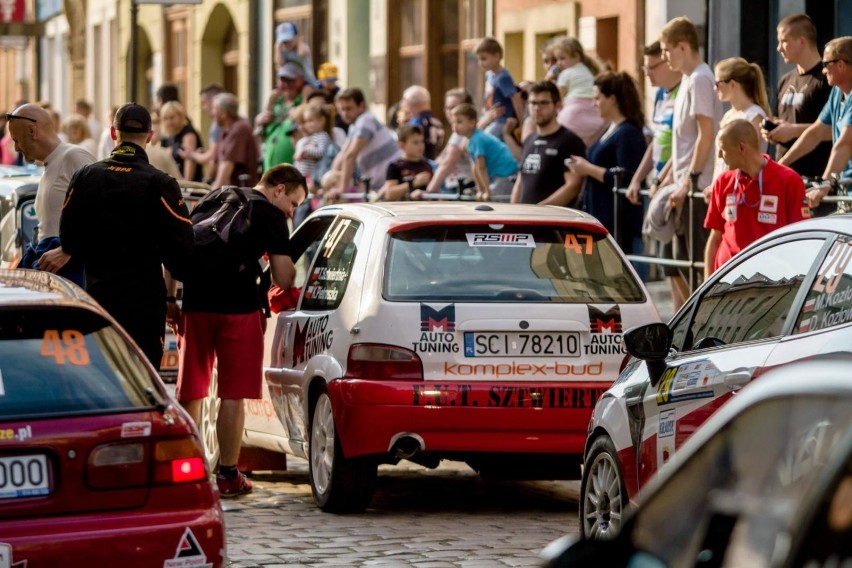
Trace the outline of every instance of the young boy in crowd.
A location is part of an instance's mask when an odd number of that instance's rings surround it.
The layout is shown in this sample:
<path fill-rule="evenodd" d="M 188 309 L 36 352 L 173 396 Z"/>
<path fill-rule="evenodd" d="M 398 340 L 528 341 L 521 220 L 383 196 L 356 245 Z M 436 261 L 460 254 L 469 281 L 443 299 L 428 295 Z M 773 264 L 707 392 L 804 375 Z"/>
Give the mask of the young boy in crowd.
<path fill-rule="evenodd" d="M 398 201 L 406 198 L 414 200 L 419 199 L 431 180 L 432 174 L 432 168 L 429 162 L 424 158 L 425 140 L 422 127 L 415 125 L 407 124 L 400 127 L 397 133 L 398 141 L 403 157 L 389 164 L 387 170 L 385 184 L 377 194 L 376 199 L 390 201 Z"/>
<path fill-rule="evenodd" d="M 473 104 L 463 103 L 452 110 L 452 126 L 454 132 L 468 139 L 468 151 L 471 159 L 473 175 L 477 190 L 476 195 L 477 200 L 488 201 L 494 196 L 495 200 L 508 201 L 512 191 L 515 176 L 519 168 L 518 163 L 502 140 L 477 128 L 477 112 Z"/>
<path fill-rule="evenodd" d="M 518 124 L 522 123 L 524 118 L 524 105 L 521 94 L 508 70 L 502 66 L 503 50 L 499 42 L 493 38 L 488 37 L 482 40 L 477 46 L 475 51 L 480 67 L 486 71 L 486 79 L 484 95 L 483 114 L 477 126 L 496 137 L 502 139 L 504 128 L 508 119 L 515 118 Z"/>

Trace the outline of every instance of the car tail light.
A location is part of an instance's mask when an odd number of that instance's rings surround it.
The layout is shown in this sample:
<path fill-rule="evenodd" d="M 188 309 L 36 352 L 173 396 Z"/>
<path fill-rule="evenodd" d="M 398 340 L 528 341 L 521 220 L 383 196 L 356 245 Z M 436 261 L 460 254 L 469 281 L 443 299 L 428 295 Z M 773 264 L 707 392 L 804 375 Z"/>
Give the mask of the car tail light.
<path fill-rule="evenodd" d="M 154 484 L 173 484 L 199 481 L 206 478 L 207 474 L 202 448 L 194 438 L 181 438 L 155 442 L 154 455 Z"/>
<path fill-rule="evenodd" d="M 344 378 L 349 379 L 404 380 L 423 381 L 423 369 L 421 359 L 412 351 L 396 346 L 373 344 L 358 344 L 350 347 L 347 359 L 347 367 Z"/>
<path fill-rule="evenodd" d="M 111 444 L 96 447 L 89 455 L 86 473 L 87 484 L 94 489 L 114 489 L 144 486 L 148 480 L 148 445 L 144 443 L 126 443 L 124 444 Z"/>

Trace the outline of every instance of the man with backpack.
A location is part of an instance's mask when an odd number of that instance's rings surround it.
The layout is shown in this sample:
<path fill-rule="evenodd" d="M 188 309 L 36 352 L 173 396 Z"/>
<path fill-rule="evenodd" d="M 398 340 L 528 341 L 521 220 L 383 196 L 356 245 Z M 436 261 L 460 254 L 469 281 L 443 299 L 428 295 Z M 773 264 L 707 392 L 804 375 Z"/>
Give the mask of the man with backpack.
<path fill-rule="evenodd" d="M 262 398 L 262 366 L 266 317 L 262 309 L 266 292 L 257 284 L 261 276 L 260 257 L 267 254 L 272 282 L 283 288 L 291 286 L 296 272 L 290 254 L 288 220 L 306 196 L 306 178 L 290 164 L 281 164 L 266 171 L 256 186 L 250 189 L 230 186 L 215 190 L 197 203 L 193 210 L 192 219 L 197 244 L 184 279 L 182 315 L 175 305 L 170 311 L 168 319 L 181 337 L 178 379 L 176 397 L 199 425 L 202 401 L 207 396 L 215 360 L 218 368 L 218 394 L 221 401 L 217 424 L 220 454 L 217 483 L 222 497 L 234 497 L 252 491 L 251 483 L 237 468 L 244 423 L 244 399 Z"/>
<path fill-rule="evenodd" d="M 127 103 L 116 112 L 111 130 L 116 147 L 108 158 L 80 168 L 71 179 L 59 223 L 59 239 L 66 254 L 83 261 L 86 291 L 116 319 L 135 341 L 155 368 L 159 369 L 162 357 L 167 305 L 175 297 L 167 297 L 163 266 L 177 278 L 187 265 L 194 243 L 194 238 L 188 212 L 177 181 L 150 164 L 144 148 L 152 135 L 152 119 L 147 109 L 135 103 Z M 61 265 L 45 265 L 43 269 L 55 272 Z"/>

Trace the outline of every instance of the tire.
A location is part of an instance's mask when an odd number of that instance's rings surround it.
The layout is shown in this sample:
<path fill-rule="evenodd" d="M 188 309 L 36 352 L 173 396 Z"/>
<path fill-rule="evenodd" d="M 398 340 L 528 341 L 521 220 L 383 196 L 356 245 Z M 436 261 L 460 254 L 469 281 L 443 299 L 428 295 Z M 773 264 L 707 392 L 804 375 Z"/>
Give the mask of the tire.
<path fill-rule="evenodd" d="M 608 436 L 599 436 L 593 443 L 588 453 L 583 472 L 580 491 L 580 535 L 585 538 L 600 540 L 612 539 L 620 530 L 629 503 L 622 469 L 613 443 Z"/>
<path fill-rule="evenodd" d="M 207 397 L 203 399 L 201 407 L 199 432 L 204 445 L 205 458 L 211 471 L 216 473 L 220 452 L 217 431 L 217 421 L 219 410 L 221 406 L 221 401 L 218 396 L 218 375 L 216 369 L 214 369 L 209 388 Z"/>
<path fill-rule="evenodd" d="M 377 462 L 369 457 L 349 459 L 344 456 L 336 433 L 331 401 L 324 389 L 318 397 L 312 411 L 309 447 L 309 469 L 312 492 L 317 506 L 325 512 L 342 513 L 361 512 L 369 505 L 374 489 L 377 472 Z"/>

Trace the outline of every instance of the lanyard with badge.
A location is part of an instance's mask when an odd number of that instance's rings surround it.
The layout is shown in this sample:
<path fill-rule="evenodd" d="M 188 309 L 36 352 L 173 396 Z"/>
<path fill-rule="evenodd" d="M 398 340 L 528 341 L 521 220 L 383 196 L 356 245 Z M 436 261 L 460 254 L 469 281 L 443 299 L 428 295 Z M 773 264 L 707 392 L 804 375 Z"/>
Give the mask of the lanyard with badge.
<path fill-rule="evenodd" d="M 748 186 L 743 187 L 740 194 L 740 180 L 742 172 L 738 170 L 734 188 L 731 193 L 726 196 L 725 213 L 725 220 L 731 222 L 736 221 L 737 217 L 737 206 L 744 205 L 750 209 L 759 208 L 757 217 L 757 221 L 762 223 L 777 224 L 777 203 L 778 197 L 771 195 L 763 196 L 763 174 L 766 164 L 765 159 L 758 176 L 758 182 L 759 196 L 757 202 L 752 204 L 747 202 L 746 196 Z"/>

